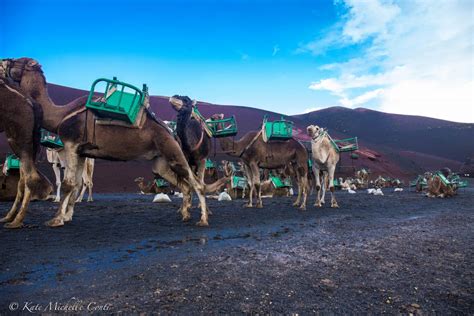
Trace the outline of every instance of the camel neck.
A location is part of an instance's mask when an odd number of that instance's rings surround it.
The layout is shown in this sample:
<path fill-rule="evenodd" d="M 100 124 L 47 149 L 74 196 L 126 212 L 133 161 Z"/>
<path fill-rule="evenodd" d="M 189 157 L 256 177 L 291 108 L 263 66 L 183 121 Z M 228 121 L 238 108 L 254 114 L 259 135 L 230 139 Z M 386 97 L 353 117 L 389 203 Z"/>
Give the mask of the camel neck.
<path fill-rule="evenodd" d="M 56 133 L 58 128 L 65 116 L 69 114 L 73 109 L 78 107 L 74 104 L 59 106 L 54 104 L 45 88 L 34 100 L 41 106 L 43 113 L 43 120 L 42 127 L 51 132 Z"/>
<path fill-rule="evenodd" d="M 240 141 L 234 141 L 229 138 L 229 137 L 219 138 L 220 145 L 222 150 L 227 154 L 231 156 L 238 156 L 241 150 Z"/>

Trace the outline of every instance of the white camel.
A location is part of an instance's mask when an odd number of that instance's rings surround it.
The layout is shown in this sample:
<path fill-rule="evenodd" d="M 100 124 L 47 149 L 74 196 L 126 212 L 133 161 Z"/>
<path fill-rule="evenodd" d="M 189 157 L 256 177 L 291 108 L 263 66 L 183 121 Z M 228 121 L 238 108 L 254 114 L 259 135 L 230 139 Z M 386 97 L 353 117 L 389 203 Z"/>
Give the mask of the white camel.
<path fill-rule="evenodd" d="M 60 202 L 60 192 L 62 180 L 61 179 L 61 169 L 65 169 L 67 164 L 66 160 L 65 153 L 62 149 L 53 149 L 47 148 L 46 152 L 48 162 L 52 164 L 53 171 L 54 171 L 57 189 L 55 198 L 53 202 Z M 91 158 L 86 158 L 82 176 L 82 188 L 80 193 L 77 198 L 76 202 L 82 202 L 86 189 L 88 189 L 88 198 L 87 202 L 93 201 L 92 193 L 93 183 L 93 174 L 94 170 L 95 160 Z"/>
<path fill-rule="evenodd" d="M 334 194 L 334 175 L 337 164 L 339 160 L 339 152 L 336 150 L 335 145 L 325 130 L 315 125 L 311 125 L 307 127 L 307 134 L 311 137 L 312 155 L 313 163 L 312 167 L 316 182 L 317 198 L 314 206 L 321 207 L 324 202 L 320 199 L 321 183 L 325 180 L 321 181 L 320 172 L 321 170 L 323 173 L 323 179 L 327 177 L 328 187 L 331 193 L 331 207 L 335 208 L 339 207 Z"/>

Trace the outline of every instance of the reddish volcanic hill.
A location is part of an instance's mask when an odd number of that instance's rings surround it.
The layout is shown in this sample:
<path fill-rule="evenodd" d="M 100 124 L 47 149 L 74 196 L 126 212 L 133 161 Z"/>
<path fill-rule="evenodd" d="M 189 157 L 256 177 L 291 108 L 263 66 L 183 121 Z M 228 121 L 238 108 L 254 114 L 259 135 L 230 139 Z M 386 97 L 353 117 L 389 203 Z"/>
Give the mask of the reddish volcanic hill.
<path fill-rule="evenodd" d="M 297 137 L 301 140 L 309 140 L 305 133 L 306 125 L 315 124 L 327 128 L 333 138 L 340 138 L 358 136 L 360 145 L 359 160 L 350 159 L 350 154 L 343 154 L 338 172 L 341 175 L 351 175 L 354 168 L 366 167 L 370 169 L 374 177 L 380 174 L 395 177 L 409 178 L 418 173 L 447 166 L 457 171 L 467 157 L 474 155 L 474 124 L 463 124 L 423 117 L 391 114 L 364 109 L 350 109 L 335 107 L 295 116 L 288 116 L 269 111 L 240 106 L 220 105 L 198 102 L 200 112 L 207 117 L 215 113 L 223 113 L 227 117 L 235 114 L 238 123 L 239 137 L 249 131 L 258 129 L 266 113 L 270 119 L 285 118 L 294 121 L 297 132 Z M 139 176 L 145 176 L 151 180 L 150 162 L 119 162 L 97 161 L 96 166 L 94 190 L 103 192 L 138 191 L 132 179 Z M 89 92 L 86 91 L 50 84 L 49 89 L 50 96 L 56 104 L 64 104 Z M 150 100 L 152 109 L 157 116 L 165 120 L 173 120 L 177 114 L 168 103 L 168 97 L 152 96 Z M 9 150 L 4 134 L 0 134 L 0 158 Z M 42 158 L 41 167 L 48 175 L 52 176 L 48 166 Z M 225 158 L 219 155 L 216 159 Z"/>

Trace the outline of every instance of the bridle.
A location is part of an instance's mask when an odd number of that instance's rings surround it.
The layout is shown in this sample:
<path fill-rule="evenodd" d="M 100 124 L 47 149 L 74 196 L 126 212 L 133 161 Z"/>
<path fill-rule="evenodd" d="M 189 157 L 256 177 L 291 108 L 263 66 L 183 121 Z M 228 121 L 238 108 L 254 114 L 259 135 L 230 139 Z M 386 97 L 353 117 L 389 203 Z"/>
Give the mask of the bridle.
<path fill-rule="evenodd" d="M 321 138 L 323 138 L 326 134 L 326 130 L 322 128 L 320 128 L 319 131 L 320 132 L 316 135 L 312 136 L 312 140 L 316 142 L 317 141 Z"/>
<path fill-rule="evenodd" d="M 34 66 L 27 65 L 31 59 L 25 59 L 21 61 L 16 59 L 8 58 L 6 59 L 0 59 L 0 78 L 9 80 L 14 82 L 18 84 L 21 82 L 23 75 L 25 71 L 34 71 L 38 64 Z M 12 74 L 12 69 L 20 69 L 19 79 L 15 79 L 15 78 Z"/>

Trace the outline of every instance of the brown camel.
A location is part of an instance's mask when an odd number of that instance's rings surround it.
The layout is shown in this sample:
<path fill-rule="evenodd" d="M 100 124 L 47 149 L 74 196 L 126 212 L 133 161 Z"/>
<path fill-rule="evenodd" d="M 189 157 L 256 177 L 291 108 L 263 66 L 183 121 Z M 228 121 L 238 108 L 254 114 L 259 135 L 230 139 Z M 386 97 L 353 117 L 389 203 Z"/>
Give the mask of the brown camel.
<path fill-rule="evenodd" d="M 0 64 L 0 132 L 5 132 L 10 146 L 14 153 L 19 157 L 21 162 L 20 169 L 20 177 L 18 184 L 16 197 L 13 205 L 5 217 L 1 218 L 0 222 L 6 222 L 5 227 L 10 228 L 19 228 L 23 226 L 23 222 L 29 203 L 32 198 L 41 199 L 45 199 L 49 196 L 53 189 L 51 184 L 36 168 L 34 164 L 39 143 L 41 112 L 39 107 L 21 94 L 10 83 L 5 68 L 7 61 L 3 59 Z M 24 62 L 22 67 L 26 69 L 32 69 L 37 65 L 32 62 Z M 17 71 L 14 67 L 11 72 Z"/>
<path fill-rule="evenodd" d="M 250 187 L 248 207 L 253 207 L 253 192 L 256 191 L 257 195 L 257 200 L 256 207 L 259 208 L 263 207 L 261 196 L 261 186 L 259 168 L 270 169 L 284 168 L 287 164 L 291 163 L 295 165 L 298 185 L 298 196 L 293 206 L 299 206 L 303 211 L 306 207 L 307 189 L 307 175 L 308 169 L 307 165 L 308 157 L 307 152 L 304 146 L 294 139 L 279 141 L 273 140 L 266 142 L 263 139 L 261 130 L 249 132 L 238 141 L 233 141 L 228 138 L 219 138 L 220 144 L 223 151 L 231 156 L 242 158 L 245 173 L 247 174 Z"/>
<path fill-rule="evenodd" d="M 307 127 L 307 134 L 312 138 L 311 142 L 312 154 L 311 152 L 313 162 L 312 167 L 316 182 L 317 199 L 314 206 L 321 207 L 325 200 L 321 200 L 320 195 L 322 179 L 320 171 L 323 171 L 323 178 L 328 177 L 327 181 L 329 182 L 329 189 L 331 193 L 331 207 L 335 208 L 339 207 L 334 195 L 334 175 L 337 164 L 339 160 L 339 152 L 334 147 L 326 131 L 318 126 L 312 125 Z"/>
<path fill-rule="evenodd" d="M 49 97 L 47 90 L 46 80 L 38 63 L 31 59 L 9 60 L 6 69 L 12 79 L 18 83 L 24 92 L 40 105 L 44 113 L 43 128 L 58 135 L 63 142 L 68 164 L 61 188 L 62 194 L 59 210 L 54 218 L 46 223 L 50 226 L 61 226 L 72 219 L 75 201 L 74 197 L 79 187 L 84 164 L 85 157 L 125 161 L 139 159 L 153 160 L 153 172 L 160 175 L 169 182 L 180 187 L 184 195 L 191 195 L 191 188 L 197 192 L 201 207 L 201 218 L 197 225 L 202 226 L 208 226 L 208 215 L 206 202 L 204 194 L 205 186 L 193 173 L 178 143 L 170 132 L 165 123 L 155 117 L 144 106 L 141 117 L 142 121 L 140 129 L 122 124 L 96 124 L 94 112 L 83 107 L 88 96 L 80 98 L 64 106 L 56 106 Z M 185 222 L 191 218 L 189 211 L 191 206 L 185 197 L 181 209 L 182 218 Z M 24 63 L 36 62 L 36 67 L 32 68 L 21 67 L 20 71 L 12 72 Z"/>

